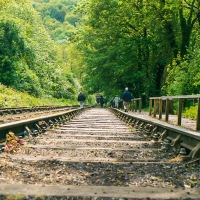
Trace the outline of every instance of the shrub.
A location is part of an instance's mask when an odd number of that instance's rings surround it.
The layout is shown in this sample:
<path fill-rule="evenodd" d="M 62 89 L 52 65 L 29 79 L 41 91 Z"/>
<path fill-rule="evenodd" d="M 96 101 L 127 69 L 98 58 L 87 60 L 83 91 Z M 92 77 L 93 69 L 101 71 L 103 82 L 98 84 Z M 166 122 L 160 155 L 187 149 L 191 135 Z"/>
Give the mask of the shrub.
<path fill-rule="evenodd" d="M 185 109 L 185 110 L 182 115 L 184 117 L 186 117 L 192 119 L 197 119 L 197 106 L 192 106 L 190 107 Z"/>

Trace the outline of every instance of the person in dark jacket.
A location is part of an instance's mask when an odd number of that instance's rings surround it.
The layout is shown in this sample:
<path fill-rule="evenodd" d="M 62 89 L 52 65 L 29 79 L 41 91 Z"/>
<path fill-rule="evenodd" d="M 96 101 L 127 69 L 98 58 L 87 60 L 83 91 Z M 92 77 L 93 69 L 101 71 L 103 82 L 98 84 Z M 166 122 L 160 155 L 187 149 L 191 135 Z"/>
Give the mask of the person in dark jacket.
<path fill-rule="evenodd" d="M 100 104 L 102 108 L 104 104 L 104 99 L 102 95 L 101 95 L 100 100 Z"/>
<path fill-rule="evenodd" d="M 123 102 L 123 104 L 125 112 L 128 112 L 128 109 L 133 98 L 130 92 L 128 91 L 128 87 L 126 87 L 124 92 L 122 96 Z"/>
<path fill-rule="evenodd" d="M 80 108 L 83 108 L 84 103 L 85 99 L 86 99 L 84 94 L 81 92 L 80 92 L 78 96 L 78 100 L 80 103 Z"/>
<path fill-rule="evenodd" d="M 110 107 L 114 108 L 114 99 L 113 97 L 110 101 Z"/>

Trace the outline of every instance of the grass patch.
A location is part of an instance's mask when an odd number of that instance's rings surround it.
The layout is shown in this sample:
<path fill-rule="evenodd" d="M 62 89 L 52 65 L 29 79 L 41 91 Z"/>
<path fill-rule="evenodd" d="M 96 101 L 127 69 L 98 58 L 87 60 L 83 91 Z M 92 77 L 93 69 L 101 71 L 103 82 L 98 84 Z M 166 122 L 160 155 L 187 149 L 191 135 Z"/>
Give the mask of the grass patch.
<path fill-rule="evenodd" d="M 53 106 L 65 106 L 78 105 L 78 102 L 73 99 L 57 99 L 49 97 L 41 98 L 36 98 L 26 93 L 21 92 L 13 90 L 13 89 L 0 84 L 0 108 L 23 107 L 42 106 L 52 105 Z"/>

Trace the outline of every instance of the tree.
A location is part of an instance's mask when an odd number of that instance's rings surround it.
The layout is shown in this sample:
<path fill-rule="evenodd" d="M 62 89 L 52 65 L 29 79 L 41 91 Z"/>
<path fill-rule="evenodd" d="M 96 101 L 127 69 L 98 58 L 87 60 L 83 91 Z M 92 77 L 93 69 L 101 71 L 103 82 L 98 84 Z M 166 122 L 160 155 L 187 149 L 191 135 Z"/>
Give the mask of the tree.
<path fill-rule="evenodd" d="M 179 51 L 182 58 L 186 55 L 190 42 L 194 38 L 192 34 L 199 15 L 199 2 L 193 0 L 189 1 L 184 0 L 180 1 L 165 0 L 155 1 L 156 0 L 149 1 L 145 0 L 141 1 L 136 0 L 114 1 L 116 0 L 107 1 L 91 0 L 84 3 L 79 9 L 86 14 L 83 20 L 85 25 L 80 27 L 80 46 L 87 64 L 87 75 L 85 80 L 85 84 L 91 92 L 99 91 L 104 91 L 106 94 L 119 92 L 127 85 L 137 97 L 144 93 L 148 96 L 158 96 L 162 94 L 161 88 L 165 85 L 165 78 L 168 77 L 167 68 L 179 55 Z"/>

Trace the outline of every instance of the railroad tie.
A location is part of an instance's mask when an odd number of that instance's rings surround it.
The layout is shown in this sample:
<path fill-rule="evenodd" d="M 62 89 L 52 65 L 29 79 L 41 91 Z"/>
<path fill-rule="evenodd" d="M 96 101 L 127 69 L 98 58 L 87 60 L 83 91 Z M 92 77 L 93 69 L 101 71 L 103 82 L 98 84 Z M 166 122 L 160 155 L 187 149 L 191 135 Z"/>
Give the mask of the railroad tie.
<path fill-rule="evenodd" d="M 132 127 L 119 119 L 109 109 L 103 108 L 91 108 L 84 111 L 80 114 L 58 128 L 49 130 L 44 133 L 25 141 L 25 145 L 18 151 L 14 154 L 10 155 L 5 153 L 1 153 L 0 197 L 16 196 L 25 200 L 30 194 L 32 198 L 61 199 L 73 198 L 82 199 L 95 199 L 99 198 L 112 199 L 121 199 L 125 198 L 134 199 L 172 199 L 189 198 L 194 199 L 200 195 L 200 179 L 197 165 L 193 163 L 191 168 L 185 169 L 183 164 L 178 162 L 173 162 L 178 153 L 172 149 L 168 150 L 163 150 L 161 141 L 154 141 L 149 137 L 143 135 Z"/>

